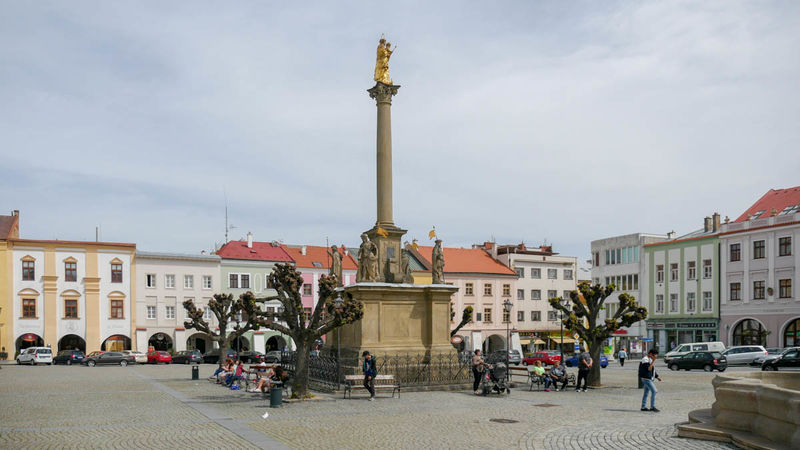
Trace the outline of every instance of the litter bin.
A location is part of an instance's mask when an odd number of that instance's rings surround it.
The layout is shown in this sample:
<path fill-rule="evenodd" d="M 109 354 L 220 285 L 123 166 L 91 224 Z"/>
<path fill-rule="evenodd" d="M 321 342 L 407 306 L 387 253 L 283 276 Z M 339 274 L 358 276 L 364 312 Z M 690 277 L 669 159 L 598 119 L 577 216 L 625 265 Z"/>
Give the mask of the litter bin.
<path fill-rule="evenodd" d="M 641 377 L 637 377 L 638 379 L 638 389 L 643 389 L 643 382 Z"/>
<path fill-rule="evenodd" d="M 278 382 L 272 384 L 270 390 L 270 408 L 276 408 L 281 407 L 282 401 L 282 383 Z"/>
<path fill-rule="evenodd" d="M 192 373 L 192 380 L 199 380 L 199 366 L 197 365 L 193 365 L 191 369 Z"/>

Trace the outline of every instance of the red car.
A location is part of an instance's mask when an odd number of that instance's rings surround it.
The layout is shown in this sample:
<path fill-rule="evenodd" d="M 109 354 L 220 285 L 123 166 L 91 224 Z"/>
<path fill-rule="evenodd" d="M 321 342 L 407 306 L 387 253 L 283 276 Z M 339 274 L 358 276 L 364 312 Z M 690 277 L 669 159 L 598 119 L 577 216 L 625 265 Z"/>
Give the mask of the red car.
<path fill-rule="evenodd" d="M 560 352 L 556 351 L 545 351 L 541 352 L 533 353 L 527 355 L 522 361 L 522 364 L 526 366 L 529 365 L 533 365 L 537 361 L 541 361 L 543 365 L 555 365 L 559 363 L 561 359 Z"/>
<path fill-rule="evenodd" d="M 172 362 L 172 356 L 168 352 L 164 351 L 152 351 L 147 353 L 147 362 L 150 363 L 156 364 L 160 363 L 164 363 L 168 364 Z"/>

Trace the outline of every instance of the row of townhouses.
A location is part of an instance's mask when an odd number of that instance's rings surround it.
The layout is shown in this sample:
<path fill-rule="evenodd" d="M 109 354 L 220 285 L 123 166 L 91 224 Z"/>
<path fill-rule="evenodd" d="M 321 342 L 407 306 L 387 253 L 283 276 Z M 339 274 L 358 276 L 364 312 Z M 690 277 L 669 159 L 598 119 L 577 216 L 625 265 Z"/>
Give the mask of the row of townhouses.
<path fill-rule="evenodd" d="M 652 345 L 665 352 L 679 344 L 690 342 L 721 341 L 728 346 L 745 345 L 762 345 L 766 347 L 784 347 L 800 345 L 800 301 L 796 288 L 800 266 L 800 254 L 794 246 L 800 236 L 800 186 L 786 189 L 770 190 L 735 220 L 723 219 L 716 213 L 704 219 L 702 228 L 681 236 L 672 233 L 661 235 L 639 233 L 592 241 L 592 282 L 606 284 L 615 283 L 617 289 L 606 312 L 614 314 L 617 293 L 628 292 L 649 309 L 648 319 L 637 326 L 620 330 L 611 342 L 615 349 L 622 347 L 638 349 Z"/>

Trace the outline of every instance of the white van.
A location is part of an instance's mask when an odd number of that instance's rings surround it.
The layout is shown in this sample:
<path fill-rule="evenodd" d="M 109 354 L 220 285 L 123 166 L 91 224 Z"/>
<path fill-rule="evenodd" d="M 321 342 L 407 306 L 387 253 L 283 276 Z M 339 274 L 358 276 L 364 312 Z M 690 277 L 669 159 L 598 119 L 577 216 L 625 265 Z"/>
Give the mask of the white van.
<path fill-rule="evenodd" d="M 664 360 L 666 364 L 670 364 L 673 359 L 681 358 L 683 356 L 691 352 L 698 351 L 710 351 L 723 352 L 725 349 L 725 345 L 721 342 L 701 342 L 699 343 L 688 343 L 680 345 L 665 355 Z"/>
<path fill-rule="evenodd" d="M 35 365 L 40 363 L 49 365 L 52 364 L 52 353 L 50 348 L 44 347 L 29 347 L 19 354 L 16 360 L 17 364 L 28 364 Z"/>

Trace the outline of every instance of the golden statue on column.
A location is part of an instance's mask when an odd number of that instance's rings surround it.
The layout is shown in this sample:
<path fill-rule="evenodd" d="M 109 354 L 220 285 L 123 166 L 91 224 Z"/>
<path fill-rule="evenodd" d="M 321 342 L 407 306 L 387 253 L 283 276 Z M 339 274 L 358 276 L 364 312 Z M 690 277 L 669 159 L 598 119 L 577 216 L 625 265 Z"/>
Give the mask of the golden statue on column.
<path fill-rule="evenodd" d="M 381 38 L 377 49 L 376 64 L 374 76 L 374 80 L 389 85 L 393 84 L 389 74 L 389 60 L 393 52 L 394 51 L 390 49 L 391 45 L 385 38 Z"/>

